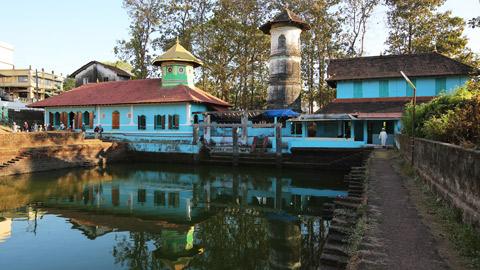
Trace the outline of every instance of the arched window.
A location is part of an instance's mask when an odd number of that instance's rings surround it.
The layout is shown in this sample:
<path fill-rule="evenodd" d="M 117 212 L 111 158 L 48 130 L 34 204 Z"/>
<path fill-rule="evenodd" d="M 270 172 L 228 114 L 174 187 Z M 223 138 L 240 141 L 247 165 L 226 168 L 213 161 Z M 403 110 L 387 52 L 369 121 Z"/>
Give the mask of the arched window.
<path fill-rule="evenodd" d="M 58 126 L 60 123 L 60 113 L 58 112 L 57 111 L 54 115 L 54 120 L 53 125 Z"/>
<path fill-rule="evenodd" d="M 71 111 L 68 115 L 68 117 L 67 128 L 71 126 L 73 129 L 74 127 L 75 117 L 75 113 Z"/>
<path fill-rule="evenodd" d="M 139 115 L 138 118 L 138 129 L 141 130 L 145 130 L 146 128 L 146 116 L 144 115 Z"/>
<path fill-rule="evenodd" d="M 119 129 L 119 112 L 116 110 L 112 112 L 112 129 Z"/>
<path fill-rule="evenodd" d="M 89 126 L 90 120 L 90 113 L 88 111 L 84 111 L 86 112 L 83 112 L 83 123 L 87 126 L 89 127 L 87 128 L 92 128 Z"/>
<path fill-rule="evenodd" d="M 286 38 L 283 34 L 279 36 L 278 41 L 278 49 L 286 49 Z"/>

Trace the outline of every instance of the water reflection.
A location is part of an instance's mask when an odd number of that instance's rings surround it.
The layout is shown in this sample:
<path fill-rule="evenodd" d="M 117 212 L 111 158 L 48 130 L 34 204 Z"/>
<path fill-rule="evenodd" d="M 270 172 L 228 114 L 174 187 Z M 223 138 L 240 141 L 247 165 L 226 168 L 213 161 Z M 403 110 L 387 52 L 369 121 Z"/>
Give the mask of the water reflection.
<path fill-rule="evenodd" d="M 112 165 L 104 169 L 76 170 L 27 175 L 0 179 L 0 194 L 4 188 L 19 200 L 15 207 L 30 207 L 29 213 L 36 211 L 35 221 L 46 214 L 65 219 L 72 233 L 79 232 L 86 238 L 100 243 L 110 237 L 109 252 L 114 259 L 115 268 L 139 269 L 199 269 L 312 269 L 318 267 L 318 257 L 325 238 L 326 224 L 318 215 L 324 202 L 329 202 L 337 195 L 346 195 L 345 186 L 341 183 L 342 173 L 324 172 L 260 170 L 249 169 L 247 173 L 239 169 L 216 167 L 187 167 L 183 166 L 135 165 Z M 17 226 L 11 213 L 22 213 L 18 211 L 0 211 L 0 242 L 4 239 L 5 243 L 0 244 L 0 253 L 9 241 L 22 241 L 14 237 L 6 241 L 11 234 L 12 227 Z M 0 209 L 10 209 L 13 202 L 0 200 Z M 49 223 L 41 224 L 47 228 Z"/>

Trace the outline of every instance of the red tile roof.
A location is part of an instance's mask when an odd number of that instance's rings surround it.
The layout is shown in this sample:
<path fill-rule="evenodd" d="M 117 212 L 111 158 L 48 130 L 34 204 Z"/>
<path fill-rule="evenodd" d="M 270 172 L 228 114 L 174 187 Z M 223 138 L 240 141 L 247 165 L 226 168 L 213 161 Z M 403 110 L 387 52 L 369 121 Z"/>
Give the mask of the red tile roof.
<path fill-rule="evenodd" d="M 400 70 L 410 77 L 440 76 L 457 75 L 467 75 L 480 72 L 472 67 L 450 58 L 438 53 L 424 53 L 422 54 L 415 54 L 393 55 L 365 57 L 338 59 L 331 60 L 328 67 L 328 77 L 327 81 L 331 87 L 336 87 L 336 81 L 349 80 L 368 79 L 391 78 L 401 78 Z"/>
<path fill-rule="evenodd" d="M 404 113 L 405 105 L 411 101 L 413 97 L 393 97 L 391 98 L 363 98 L 341 99 L 336 99 L 317 111 L 316 114 L 343 114 L 341 113 L 350 114 L 381 114 Z M 427 97 L 421 96 L 423 97 L 417 97 L 417 104 L 427 102 L 436 97 L 433 96 Z"/>
<path fill-rule="evenodd" d="M 176 86 L 163 88 L 161 79 L 144 79 L 142 80 L 116 81 L 112 82 L 93 83 L 84 85 L 59 95 L 28 105 L 28 107 L 47 107 L 70 106 L 106 105 L 123 104 L 160 103 L 195 102 L 204 103 L 225 107 L 230 107 L 230 104 L 203 91 L 196 87 L 193 89 L 184 85 L 180 84 Z"/>

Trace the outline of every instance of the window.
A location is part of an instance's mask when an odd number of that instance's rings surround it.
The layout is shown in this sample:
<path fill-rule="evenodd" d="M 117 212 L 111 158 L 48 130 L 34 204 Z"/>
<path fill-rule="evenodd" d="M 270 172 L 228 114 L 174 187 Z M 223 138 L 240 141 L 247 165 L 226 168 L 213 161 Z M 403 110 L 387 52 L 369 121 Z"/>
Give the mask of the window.
<path fill-rule="evenodd" d="M 407 81 L 406 84 L 406 96 L 413 96 L 414 94 L 414 90 Z M 415 86 L 416 86 L 416 81 L 415 79 L 411 79 L 412 84 Z"/>
<path fill-rule="evenodd" d="M 109 80 L 109 78 L 107 77 L 103 77 L 103 82 L 108 82 Z"/>
<path fill-rule="evenodd" d="M 296 123 L 292 122 L 291 127 L 291 134 L 299 135 L 300 134 L 301 136 L 302 132 L 302 123 Z"/>
<path fill-rule="evenodd" d="M 146 116 L 144 115 L 139 115 L 138 118 L 138 129 L 141 130 L 145 130 L 146 128 Z"/>
<path fill-rule="evenodd" d="M 87 78 L 83 78 L 82 81 L 83 81 L 83 85 L 86 84 L 90 83 L 89 82 L 89 79 Z"/>
<path fill-rule="evenodd" d="M 52 81 L 48 79 L 45 79 L 45 85 L 50 86 L 52 85 Z"/>
<path fill-rule="evenodd" d="M 363 93 L 362 82 L 354 82 L 354 98 L 361 98 L 363 97 Z"/>
<path fill-rule="evenodd" d="M 169 125 L 169 129 L 179 129 L 179 115 L 169 115 L 169 119 L 168 117 L 169 123 L 168 123 Z"/>
<path fill-rule="evenodd" d="M 24 83 L 28 81 L 28 77 L 26 76 L 19 76 L 18 79 L 19 84 L 20 83 Z"/>
<path fill-rule="evenodd" d="M 278 48 L 279 50 L 284 49 L 286 49 L 286 39 L 284 35 L 283 34 L 279 36 L 278 41 Z"/>
<path fill-rule="evenodd" d="M 165 115 L 155 115 L 154 118 L 154 129 L 165 129 Z"/>
<path fill-rule="evenodd" d="M 120 115 L 118 111 L 116 109 L 113 113 L 112 111 L 112 129 L 119 129 L 119 115 Z"/>
<path fill-rule="evenodd" d="M 379 97 L 388 97 L 389 95 L 389 88 L 388 81 L 380 81 L 379 84 Z"/>
<path fill-rule="evenodd" d="M 42 83 L 42 78 L 38 77 L 35 78 L 35 83 L 40 84 Z"/>
<path fill-rule="evenodd" d="M 439 95 L 442 91 L 446 90 L 446 78 L 437 78 L 435 81 L 435 95 Z"/>
<path fill-rule="evenodd" d="M 54 84 L 56 88 L 60 89 L 62 85 L 62 82 L 55 81 Z"/>

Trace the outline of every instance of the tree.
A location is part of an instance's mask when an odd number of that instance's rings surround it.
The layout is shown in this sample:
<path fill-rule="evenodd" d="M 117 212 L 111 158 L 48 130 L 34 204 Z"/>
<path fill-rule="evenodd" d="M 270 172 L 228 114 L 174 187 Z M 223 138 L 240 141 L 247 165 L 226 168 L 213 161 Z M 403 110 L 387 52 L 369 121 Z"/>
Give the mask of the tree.
<path fill-rule="evenodd" d="M 68 91 L 74 88 L 75 88 L 75 79 L 70 78 L 66 77 L 63 82 L 63 89 L 64 91 Z"/>
<path fill-rule="evenodd" d="M 451 57 L 460 54 L 465 48 L 467 41 L 462 35 L 465 23 L 460 17 L 451 17 L 451 12 L 437 13 L 436 10 L 446 0 L 385 0 L 390 9 L 387 13 L 388 24 L 390 31 L 386 43 L 389 47 L 386 52 L 394 54 L 431 52 L 436 50 Z"/>
<path fill-rule="evenodd" d="M 162 0 L 124 0 L 123 4 L 132 22 L 130 26 L 130 40 L 118 40 L 117 45 L 114 49 L 115 54 L 122 60 L 129 61 L 133 68 L 132 71 L 134 78 L 139 79 L 150 77 L 154 72 L 151 63 L 153 56 L 149 54 L 152 44 L 152 34 L 156 31 L 156 27 L 164 16 L 162 12 L 163 10 L 164 4 Z"/>
<path fill-rule="evenodd" d="M 133 67 L 128 62 L 124 61 L 116 61 L 114 62 L 106 61 L 102 63 L 104 64 L 116 67 L 121 69 L 129 73 L 133 73 L 132 72 Z"/>
<path fill-rule="evenodd" d="M 378 4 L 380 0 L 344 0 L 342 5 L 340 9 L 342 14 L 344 15 L 346 38 L 348 45 L 347 54 L 350 56 L 362 56 L 364 52 L 364 40 L 367 30 L 367 23 L 373 12 L 373 10 Z"/>

